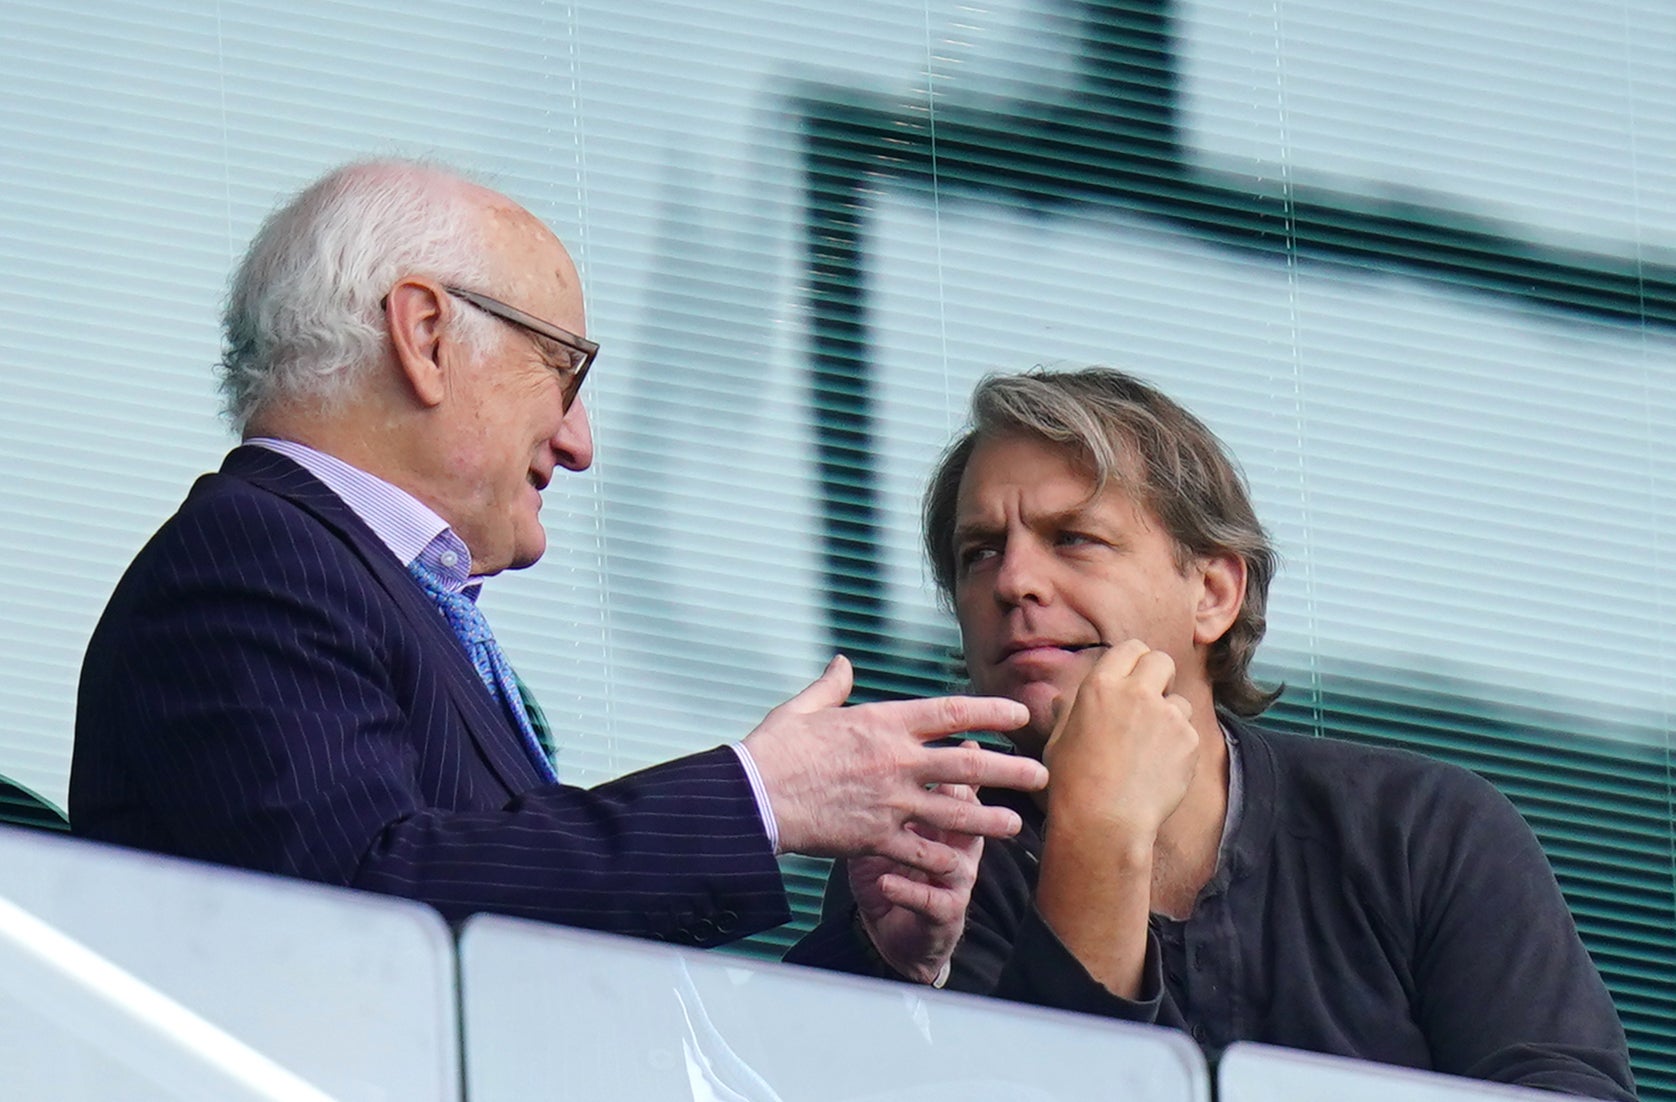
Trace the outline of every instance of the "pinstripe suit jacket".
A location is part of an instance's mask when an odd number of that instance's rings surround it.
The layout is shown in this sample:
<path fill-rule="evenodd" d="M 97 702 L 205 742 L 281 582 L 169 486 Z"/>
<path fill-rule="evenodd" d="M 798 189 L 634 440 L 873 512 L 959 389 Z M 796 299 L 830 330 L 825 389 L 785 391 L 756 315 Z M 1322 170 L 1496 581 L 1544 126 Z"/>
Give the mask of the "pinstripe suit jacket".
<path fill-rule="evenodd" d="M 489 911 L 693 944 L 716 944 L 781 923 L 789 917 L 783 886 L 742 766 L 725 746 L 586 790 L 540 782 L 505 711 L 486 690 L 440 613 L 375 534 L 332 492 L 292 460 L 263 449 L 242 447 L 230 453 L 220 472 L 200 479 L 180 509 L 142 550 L 119 584 L 89 644 L 81 676 L 69 800 L 73 829 L 83 837 L 399 895 L 431 903 L 451 919 Z"/>

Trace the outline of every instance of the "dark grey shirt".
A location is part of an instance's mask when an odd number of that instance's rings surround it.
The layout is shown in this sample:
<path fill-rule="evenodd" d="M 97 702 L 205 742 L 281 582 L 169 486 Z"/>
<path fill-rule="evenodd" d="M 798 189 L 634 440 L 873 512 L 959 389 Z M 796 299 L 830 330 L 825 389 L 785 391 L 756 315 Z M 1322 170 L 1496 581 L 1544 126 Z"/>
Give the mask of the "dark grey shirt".
<path fill-rule="evenodd" d="M 1586 952 L 1537 840 L 1509 801 L 1476 774 L 1407 752 L 1278 734 L 1228 720 L 1242 791 L 1224 836 L 1219 867 L 1186 921 L 1152 919 L 1141 1000 L 1119 999 L 1094 980 L 1040 918 L 1033 901 L 1043 817 L 1029 797 L 997 792 L 985 798 L 1017 808 L 1026 825 L 1011 842 L 988 842 L 948 988 L 1184 1029 L 1210 1049 L 1249 1040 L 1610 1099 L 1634 1099 L 1625 1037 L 1607 992 Z M 847 879 L 840 867 L 829 884 L 823 922 L 786 956 L 791 961 L 864 974 L 887 974 L 856 933 Z"/>

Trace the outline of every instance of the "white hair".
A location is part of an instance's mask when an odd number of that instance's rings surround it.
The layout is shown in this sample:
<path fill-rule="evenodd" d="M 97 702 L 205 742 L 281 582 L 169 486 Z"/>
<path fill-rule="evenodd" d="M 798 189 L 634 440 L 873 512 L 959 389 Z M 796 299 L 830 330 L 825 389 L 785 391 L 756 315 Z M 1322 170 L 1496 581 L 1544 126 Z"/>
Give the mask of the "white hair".
<path fill-rule="evenodd" d="M 448 284 L 482 287 L 487 269 L 476 210 L 460 184 L 471 182 L 452 170 L 419 162 L 390 160 L 346 164 L 311 185 L 265 219 L 232 278 L 223 315 L 223 354 L 218 370 L 226 414 L 241 434 L 257 412 L 276 400 L 303 400 L 329 407 L 342 399 L 364 370 L 377 361 L 387 339 L 380 303 L 398 279 L 421 274 Z M 454 313 L 462 338 L 479 349 L 486 342 L 487 320 L 463 309 Z"/>

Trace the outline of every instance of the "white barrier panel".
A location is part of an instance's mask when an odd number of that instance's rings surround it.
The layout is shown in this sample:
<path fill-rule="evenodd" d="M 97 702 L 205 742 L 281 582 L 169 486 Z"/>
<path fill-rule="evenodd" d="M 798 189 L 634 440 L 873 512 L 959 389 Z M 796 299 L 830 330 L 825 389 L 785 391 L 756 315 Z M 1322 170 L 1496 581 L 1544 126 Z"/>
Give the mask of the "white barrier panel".
<path fill-rule="evenodd" d="M 12 902 L 0 898 L 0 973 L 7 981 L 0 989 L 0 1060 L 8 1096 L 43 1102 L 98 1102 L 117 1096 L 133 1102 L 156 1098 L 210 1102 L 333 1102 L 325 1094 Z"/>
<path fill-rule="evenodd" d="M 0 895 L 164 997 L 340 1102 L 458 1102 L 460 1083 L 453 945 L 448 927 L 434 911 L 420 904 L 130 851 L 22 829 L 0 827 Z M 87 1059 L 112 1074 L 134 1062 L 112 1054 L 106 1039 L 76 1035 L 71 1023 L 49 1026 L 49 1006 L 36 1004 L 36 992 L 9 987 L 0 1014 L 24 1022 L 35 1011 L 43 1044 L 61 1044 L 63 1059 Z M 65 1098 L 148 1098 L 146 1090 L 125 1090 L 112 1094 L 64 1094 Z M 156 1097 L 181 1097 L 179 1090 L 160 1090 Z M 65 996 L 49 989 L 40 998 Z"/>
<path fill-rule="evenodd" d="M 598 1102 L 910 1102 L 1209 1102 L 1209 1073 L 1196 1047 L 1180 1033 L 918 987 L 873 981 L 491 916 L 476 916 L 465 925 L 459 957 L 468 1098 L 473 1102 L 529 1102 L 540 1099 Z"/>
<path fill-rule="evenodd" d="M 1549 1092 L 1261 1044 L 1240 1041 L 1226 1049 L 1216 1070 L 1219 1102 L 1461 1102 L 1553 1102 L 1558 1096 Z"/>

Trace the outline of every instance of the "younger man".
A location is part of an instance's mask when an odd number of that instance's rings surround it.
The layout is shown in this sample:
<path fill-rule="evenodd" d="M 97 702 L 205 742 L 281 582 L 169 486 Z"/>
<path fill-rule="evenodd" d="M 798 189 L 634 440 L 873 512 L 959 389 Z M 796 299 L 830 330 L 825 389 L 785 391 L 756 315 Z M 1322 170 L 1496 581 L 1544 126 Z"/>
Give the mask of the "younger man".
<path fill-rule="evenodd" d="M 1634 1098 L 1623 1031 L 1535 838 L 1513 807 L 1477 775 L 1405 752 L 1271 733 L 1249 722 L 1273 701 L 1247 674 L 1262 634 L 1275 556 L 1232 460 L 1203 423 L 1152 387 L 1113 370 L 988 378 L 973 396 L 972 428 L 948 450 L 927 491 L 925 543 L 939 588 L 957 613 L 973 688 L 1024 703 L 1031 719 L 1011 738 L 1050 767 L 1050 787 L 1041 799 L 985 794 L 1025 818 L 1019 838 L 989 843 L 930 832 L 964 855 L 959 869 L 938 878 L 879 859 L 856 859 L 833 877 L 824 920 L 787 958 L 1132 1020 L 1178 1026 L 1210 1048 L 1251 1040 L 1605 1098 Z"/>

